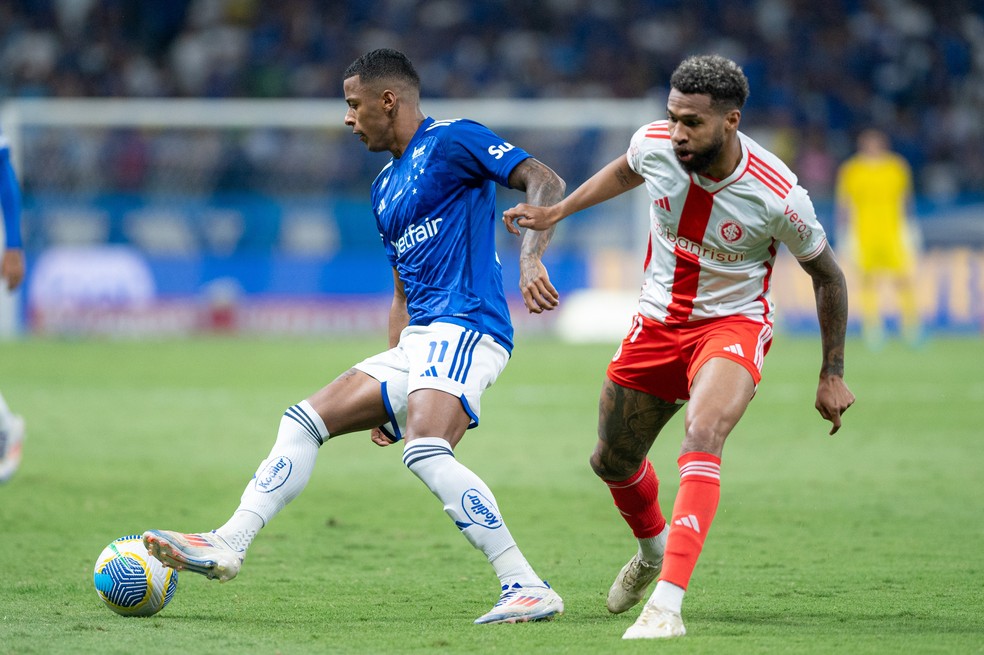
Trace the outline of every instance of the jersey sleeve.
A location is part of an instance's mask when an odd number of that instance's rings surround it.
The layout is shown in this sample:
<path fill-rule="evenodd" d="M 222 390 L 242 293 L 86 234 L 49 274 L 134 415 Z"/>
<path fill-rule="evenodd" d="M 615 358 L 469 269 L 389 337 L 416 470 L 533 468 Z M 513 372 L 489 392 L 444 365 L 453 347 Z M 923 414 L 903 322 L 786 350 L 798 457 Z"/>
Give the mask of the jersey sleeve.
<path fill-rule="evenodd" d="M 778 220 L 777 238 L 787 246 L 792 254 L 800 261 L 808 261 L 819 255 L 823 250 L 827 242 L 825 230 L 819 222 L 812 202 L 806 190 L 798 185 L 794 185 L 782 204 L 777 205 L 783 210 Z"/>
<path fill-rule="evenodd" d="M 458 177 L 465 181 L 478 182 L 490 179 L 503 186 L 508 187 L 508 179 L 514 168 L 521 162 L 531 157 L 526 151 L 509 143 L 483 125 L 472 121 L 462 120 L 453 123 L 444 134 L 444 145 L 450 170 Z"/>
<path fill-rule="evenodd" d="M 632 136 L 626 155 L 629 166 L 636 173 L 647 178 L 660 172 L 668 163 L 672 154 L 672 148 L 667 120 L 660 120 L 640 127 Z"/>
<path fill-rule="evenodd" d="M 9 145 L 4 135 L 0 133 L 0 210 L 3 222 L 6 248 L 22 248 L 20 220 L 21 206 L 21 197 L 18 182 L 11 163 Z"/>
<path fill-rule="evenodd" d="M 642 160 L 645 149 L 645 134 L 649 126 L 643 126 L 636 131 L 630 140 L 629 146 L 626 153 L 628 164 L 633 171 L 641 175 L 643 174 Z"/>

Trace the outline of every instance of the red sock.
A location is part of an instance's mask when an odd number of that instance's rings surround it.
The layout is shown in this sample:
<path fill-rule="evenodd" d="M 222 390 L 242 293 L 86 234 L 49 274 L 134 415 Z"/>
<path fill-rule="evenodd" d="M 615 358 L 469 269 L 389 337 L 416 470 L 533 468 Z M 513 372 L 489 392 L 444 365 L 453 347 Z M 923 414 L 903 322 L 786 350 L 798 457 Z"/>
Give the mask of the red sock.
<path fill-rule="evenodd" d="M 689 451 L 678 459 L 681 478 L 679 490 L 675 501 L 664 561 L 660 579 L 686 589 L 698 559 L 718 505 L 720 494 L 720 458 L 707 453 Z"/>
<path fill-rule="evenodd" d="M 615 505 L 638 539 L 656 537 L 665 527 L 666 521 L 659 508 L 658 497 L 659 481 L 649 460 L 645 459 L 637 472 L 624 481 L 603 480 L 608 486 L 613 497 Z"/>

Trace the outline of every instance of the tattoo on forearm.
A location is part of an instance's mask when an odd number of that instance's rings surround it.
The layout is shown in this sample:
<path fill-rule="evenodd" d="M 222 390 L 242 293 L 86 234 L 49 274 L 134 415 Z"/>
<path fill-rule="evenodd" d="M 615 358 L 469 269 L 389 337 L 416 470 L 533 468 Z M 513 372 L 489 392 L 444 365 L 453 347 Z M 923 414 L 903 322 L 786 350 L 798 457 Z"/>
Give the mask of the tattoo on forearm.
<path fill-rule="evenodd" d="M 528 204 L 539 206 L 547 206 L 555 204 L 563 199 L 566 186 L 563 180 L 553 171 L 538 160 L 530 158 L 521 163 L 518 168 L 519 175 L 523 180 L 523 188 L 526 192 Z"/>
<path fill-rule="evenodd" d="M 541 259 L 550 241 L 555 230 L 555 226 L 552 226 L 546 230 L 541 231 L 527 230 L 522 242 L 521 249 L 521 259 L 525 260 L 531 257 L 535 257 L 538 262 Z"/>
<path fill-rule="evenodd" d="M 562 200 L 566 189 L 564 181 L 552 170 L 537 160 L 530 158 L 521 163 L 517 168 L 517 173 L 527 194 L 526 202 L 531 205 L 540 206 L 550 206 Z M 552 227 L 543 231 L 528 230 L 523 240 L 521 248 L 521 256 L 525 258 L 534 257 L 539 260 L 545 251 L 556 228 Z"/>
<path fill-rule="evenodd" d="M 811 273 L 812 277 L 820 326 L 823 357 L 820 374 L 844 376 L 844 350 L 846 330 L 848 318 L 848 296 L 845 278 L 832 254 L 827 253 L 820 257 Z"/>

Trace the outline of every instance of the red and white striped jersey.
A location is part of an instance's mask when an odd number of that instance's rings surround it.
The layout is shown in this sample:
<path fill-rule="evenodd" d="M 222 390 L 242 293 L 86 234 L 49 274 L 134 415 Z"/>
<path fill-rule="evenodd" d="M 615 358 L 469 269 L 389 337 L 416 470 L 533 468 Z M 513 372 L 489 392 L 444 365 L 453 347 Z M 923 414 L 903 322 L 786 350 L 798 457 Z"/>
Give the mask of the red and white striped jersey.
<path fill-rule="evenodd" d="M 785 244 L 797 259 L 805 262 L 819 255 L 826 245 L 826 236 L 806 191 L 797 184 L 797 178 L 780 159 L 739 131 L 742 159 L 733 173 L 724 180 L 714 181 L 686 171 L 677 160 L 671 145 L 668 123 L 664 119 L 642 127 L 633 135 L 627 155 L 630 167 L 644 177 L 651 198 L 650 209 L 651 229 L 639 306 L 639 313 L 670 325 L 718 317 L 740 315 L 772 325 L 775 309 L 770 297 L 771 276 L 780 241 Z"/>

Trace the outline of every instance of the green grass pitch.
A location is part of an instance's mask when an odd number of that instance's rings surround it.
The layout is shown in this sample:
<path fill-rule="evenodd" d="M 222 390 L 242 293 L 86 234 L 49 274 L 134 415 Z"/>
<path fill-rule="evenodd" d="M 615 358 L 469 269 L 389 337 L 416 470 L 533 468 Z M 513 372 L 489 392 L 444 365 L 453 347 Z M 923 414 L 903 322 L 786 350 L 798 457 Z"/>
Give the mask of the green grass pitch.
<path fill-rule="evenodd" d="M 603 601 L 612 578 L 634 550 L 634 540 L 586 463 L 595 439 L 598 388 L 613 345 L 571 346 L 541 338 L 520 340 L 509 368 L 483 399 L 482 425 L 459 445 L 458 457 L 488 481 L 523 552 L 566 600 L 566 614 L 550 624 L 472 626 L 497 598 L 497 581 L 484 558 L 467 544 L 423 485 L 401 465 L 401 447 L 377 448 L 361 433 L 328 442 L 307 490 L 256 538 L 239 579 L 224 585 L 182 573 L 175 598 L 162 613 L 147 619 L 117 617 L 101 604 L 92 585 L 94 559 L 111 539 L 153 527 L 197 532 L 223 523 L 272 441 L 283 411 L 383 344 L 385 338 L 322 340 L 199 339 L 158 342 L 30 340 L 0 344 L 0 391 L 28 423 L 24 464 L 12 482 L 0 487 L 0 653 L 588 653 L 984 653 L 984 411 L 984 346 L 976 339 L 936 339 L 915 352 L 896 344 L 877 354 L 849 342 L 847 379 L 859 400 L 834 438 L 813 408 L 819 353 L 816 340 L 779 335 L 766 362 L 765 381 L 725 449 L 721 506 L 684 604 L 687 637 L 664 643 L 620 641 L 638 611 L 609 616 Z M 676 456 L 682 434 L 682 412 L 667 428 L 650 455 L 662 479 L 663 509 L 669 513 L 677 486 Z"/>

